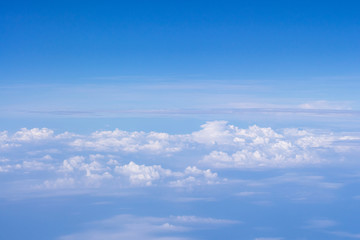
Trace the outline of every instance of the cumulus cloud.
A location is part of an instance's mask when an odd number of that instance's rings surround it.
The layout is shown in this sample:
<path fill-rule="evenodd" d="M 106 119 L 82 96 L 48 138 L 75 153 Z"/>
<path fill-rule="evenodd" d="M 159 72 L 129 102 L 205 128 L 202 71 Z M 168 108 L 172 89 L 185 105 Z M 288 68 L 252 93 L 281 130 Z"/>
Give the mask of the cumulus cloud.
<path fill-rule="evenodd" d="M 223 145 L 224 144 L 231 144 L 233 143 L 233 139 L 232 134 L 234 130 L 234 126 L 230 125 L 229 124 L 228 126 L 226 121 L 211 121 L 213 122 L 208 122 L 200 126 L 203 128 L 199 131 L 192 133 L 192 140 L 199 143 L 210 145 L 219 144 Z"/>
<path fill-rule="evenodd" d="M 94 180 L 94 181 L 103 179 L 107 179 L 112 178 L 112 175 L 107 171 L 110 170 L 110 169 L 94 159 L 94 155 L 90 155 L 88 161 L 85 161 L 85 157 L 83 156 L 74 156 L 64 160 L 62 165 L 59 171 L 64 171 L 67 175 L 71 175 L 68 173 L 73 173 L 77 174 L 81 172 L 86 176 L 88 180 Z"/>
<path fill-rule="evenodd" d="M 225 133 L 220 136 L 214 133 L 215 139 L 210 137 L 208 143 L 219 145 L 218 150 L 213 150 L 202 159 L 201 163 L 218 168 L 246 168 L 267 167 L 278 168 L 317 164 L 324 161 L 319 154 L 326 148 L 329 152 L 335 149 L 334 142 L 340 139 L 329 133 L 316 134 L 308 131 L 295 129 L 286 129 L 281 132 L 276 132 L 270 128 L 262 128 L 255 125 L 251 126 L 247 129 L 240 129 L 225 122 L 216 122 L 217 128 L 211 128 L 214 132 L 219 130 Z M 227 153 L 221 149 L 228 149 Z M 207 136 L 204 133 L 204 138 Z"/>
<path fill-rule="evenodd" d="M 20 144 L 12 142 L 9 137 L 7 131 L 1 131 L 0 134 L 0 149 L 5 149 L 16 146 L 20 146 L 18 145 Z"/>
<path fill-rule="evenodd" d="M 0 174 L 10 174 L 17 172 L 28 172 L 43 171 L 38 175 L 43 184 L 37 186 L 48 189 L 72 186 L 93 187 L 99 187 L 106 183 L 110 185 L 123 186 L 127 184 L 132 187 L 157 185 L 175 187 L 187 187 L 225 183 L 227 179 L 217 174 L 213 169 L 238 169 L 283 168 L 305 166 L 328 163 L 332 161 L 344 161 L 347 153 L 353 154 L 359 142 L 360 137 L 358 133 L 335 133 L 313 130 L 296 128 L 276 130 L 255 125 L 246 128 L 242 128 L 229 124 L 225 121 L 211 121 L 201 125 L 200 130 L 187 134 L 174 134 L 154 132 L 132 132 L 116 129 L 112 131 L 97 131 L 88 135 L 80 135 L 66 132 L 57 134 L 51 129 L 44 128 L 22 129 L 12 134 L 5 131 L 0 132 L 0 146 L 2 150 L 0 158 L 7 161 L 0 161 Z M 321 183 L 328 188 L 338 188 L 339 184 Z"/>
<path fill-rule="evenodd" d="M 26 162 L 18 165 L 18 168 L 25 168 L 33 170 L 42 170 L 46 167 L 48 171 L 53 171 L 56 177 L 55 179 L 47 179 L 41 185 L 36 185 L 35 189 L 46 189 L 69 188 L 77 187 L 84 188 L 97 188 L 105 184 L 110 185 L 114 185 L 118 187 L 125 187 L 129 186 L 140 187 L 152 186 L 153 184 L 171 187 L 190 187 L 196 185 L 206 185 L 224 182 L 225 180 L 218 177 L 217 173 L 213 173 L 210 169 L 202 170 L 194 166 L 190 166 L 181 171 L 174 171 L 164 168 L 160 165 L 152 165 L 138 164 L 132 161 L 127 164 L 120 165 L 116 160 L 97 154 L 91 154 L 88 156 L 73 156 L 66 159 L 56 166 L 52 166 L 41 162 Z M 12 167 L 5 165 L 0 170 L 7 173 Z"/>
<path fill-rule="evenodd" d="M 213 184 L 217 184 L 228 181 L 226 180 L 228 179 L 222 179 L 218 178 L 218 174 L 217 173 L 213 173 L 210 169 L 205 170 L 201 170 L 194 166 L 190 167 L 190 166 L 185 169 L 184 173 L 180 174 L 184 177 L 170 182 L 170 185 L 176 187 L 186 187 L 196 185 Z"/>
<path fill-rule="evenodd" d="M 222 180 L 218 177 L 217 173 L 212 173 L 210 169 L 205 170 L 201 170 L 194 166 L 190 166 L 186 168 L 183 172 L 175 172 L 168 169 L 164 169 L 159 165 L 148 166 L 142 165 L 138 165 L 133 162 L 129 162 L 131 163 L 121 166 L 115 166 L 115 172 L 124 176 L 128 177 L 131 184 L 138 185 L 143 185 L 150 186 L 155 181 L 166 178 L 170 179 L 169 185 L 175 187 L 188 187 L 193 185 L 212 184 L 219 183 L 224 180 Z"/>
<path fill-rule="evenodd" d="M 171 153 L 176 152 L 181 150 L 182 146 L 182 141 L 178 141 L 178 137 L 175 135 L 170 135 L 166 133 L 162 133 L 152 132 L 148 133 L 142 132 L 132 132 L 122 131 L 118 129 L 113 130 L 115 131 L 99 131 L 95 132 L 88 137 L 78 138 L 71 142 L 70 141 L 70 145 L 79 149 L 86 149 L 100 151 L 111 151 L 118 152 L 116 151 L 131 152 L 137 152 L 141 151 L 151 153 Z"/>
<path fill-rule="evenodd" d="M 298 157 L 303 156 L 311 149 L 318 148 L 329 148 L 334 147 L 334 142 L 355 141 L 359 140 L 360 136 L 356 135 L 341 135 L 337 136 L 330 132 L 326 132 L 322 133 L 309 130 L 294 129 L 285 129 L 278 131 L 268 127 L 265 128 L 254 125 L 247 128 L 239 128 L 224 121 L 211 121 L 201 125 L 201 130 L 186 134 L 172 134 L 157 132 L 144 132 L 140 131 L 130 132 L 117 129 L 113 131 L 97 131 L 89 135 L 80 135 L 67 132 L 55 135 L 53 130 L 45 128 L 37 128 L 29 129 L 23 128 L 11 136 L 8 135 L 7 131 L 0 132 L 0 141 L 1 145 L 23 144 L 35 142 L 42 140 L 50 140 L 58 146 L 70 146 L 72 151 L 95 151 L 94 154 L 113 153 L 121 152 L 130 154 L 143 153 L 149 154 L 169 155 L 192 149 L 207 150 L 222 152 L 226 151 L 241 152 L 251 158 L 255 159 L 259 156 L 270 155 L 277 157 L 287 157 L 286 153 L 296 156 L 294 153 L 300 153 Z M 46 144 L 50 141 L 46 141 L 41 144 Z"/>
<path fill-rule="evenodd" d="M 138 165 L 133 162 L 129 162 L 131 163 L 121 166 L 116 166 L 115 168 L 115 172 L 129 177 L 130 182 L 133 184 L 144 184 L 148 186 L 150 186 L 154 180 L 157 180 L 161 178 L 161 177 L 165 177 L 173 175 L 172 171 L 167 169 L 163 169 L 160 165 L 148 166 L 142 165 Z"/>
<path fill-rule="evenodd" d="M 195 148 L 200 149 L 207 149 L 212 150 L 202 159 L 201 163 L 214 167 L 225 168 L 284 167 L 291 167 L 309 164 L 315 164 L 324 162 L 320 155 L 326 147 L 329 151 L 335 150 L 346 149 L 339 146 L 338 141 L 346 141 L 357 139 L 356 137 L 348 138 L 348 136 L 336 136 L 330 132 L 322 133 L 318 133 L 311 131 L 296 129 L 285 129 L 280 131 L 276 131 L 270 128 L 264 128 L 254 125 L 246 129 L 242 129 L 229 124 L 225 121 L 212 121 L 201 125 L 201 129 L 190 134 L 172 135 L 165 133 L 126 132 L 117 129 L 113 131 L 98 131 L 87 137 L 78 138 L 69 143 L 73 148 L 100 151 L 135 153 L 139 152 L 155 154 L 174 154 L 180 151 L 184 151 Z M 336 146 L 333 144 L 337 142 Z"/>
<path fill-rule="evenodd" d="M 50 129 L 46 128 L 40 128 L 42 129 L 36 128 L 30 129 L 24 128 L 23 128 L 18 131 L 12 136 L 12 140 L 16 141 L 25 142 L 35 141 L 40 140 L 44 140 L 53 137 L 54 131 Z"/>

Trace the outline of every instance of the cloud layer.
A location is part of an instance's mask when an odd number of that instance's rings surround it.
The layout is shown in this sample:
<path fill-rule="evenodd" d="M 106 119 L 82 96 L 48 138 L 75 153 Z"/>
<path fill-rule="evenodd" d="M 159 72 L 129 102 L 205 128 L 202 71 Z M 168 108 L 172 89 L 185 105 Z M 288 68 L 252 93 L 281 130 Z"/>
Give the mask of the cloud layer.
<path fill-rule="evenodd" d="M 59 240 L 72 240 L 89 239 L 91 240 L 114 239 L 155 240 L 181 240 L 190 239 L 190 238 L 182 236 L 182 233 L 196 230 L 200 228 L 204 229 L 213 228 L 234 224 L 238 224 L 241 222 L 227 219 L 206 218 L 194 216 L 185 216 L 155 217 L 140 217 L 132 215 L 118 215 L 111 218 L 91 223 L 91 230 L 60 237 Z"/>
<path fill-rule="evenodd" d="M 360 138 L 356 133 L 336 133 L 306 129 L 287 129 L 275 130 L 254 125 L 247 128 L 242 128 L 229 124 L 225 121 L 211 121 L 201 125 L 200 130 L 187 134 L 173 134 L 158 132 L 132 132 L 116 129 L 112 131 L 97 131 L 88 135 L 82 135 L 67 132 L 56 134 L 53 130 L 46 128 L 21 129 L 13 134 L 4 131 L 0 132 L 0 174 L 35 173 L 39 181 L 34 187 L 40 189 L 51 189 L 81 187 L 97 187 L 103 184 L 112 185 L 120 187 L 141 187 L 158 185 L 174 187 L 183 187 L 218 184 L 227 182 L 227 178 L 216 172 L 225 170 L 274 169 L 291 168 L 317 165 L 322 164 L 335 164 L 346 159 L 347 154 L 354 154 Z"/>

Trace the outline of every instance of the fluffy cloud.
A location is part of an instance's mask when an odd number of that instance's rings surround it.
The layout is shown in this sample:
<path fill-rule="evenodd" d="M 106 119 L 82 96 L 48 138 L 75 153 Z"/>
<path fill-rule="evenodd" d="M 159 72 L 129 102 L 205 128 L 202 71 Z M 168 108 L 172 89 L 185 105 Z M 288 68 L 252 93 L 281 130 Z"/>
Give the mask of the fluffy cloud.
<path fill-rule="evenodd" d="M 8 138 L 7 131 L 1 131 L 0 134 L 0 142 L 5 142 Z"/>
<path fill-rule="evenodd" d="M 210 169 L 205 170 L 201 170 L 194 166 L 192 167 L 188 166 L 185 170 L 183 174 L 180 174 L 184 177 L 182 179 L 178 179 L 174 181 L 170 182 L 170 185 L 176 187 L 184 187 L 196 185 L 212 184 L 216 184 L 227 181 L 227 179 L 222 179 L 218 178 L 218 174 L 217 173 L 213 173 Z"/>
<path fill-rule="evenodd" d="M 53 172 L 56 177 L 55 179 L 47 179 L 41 185 L 36 185 L 35 189 L 46 189 L 69 188 L 77 187 L 82 188 L 97 188 L 103 185 L 119 187 L 134 186 L 144 186 L 159 185 L 173 187 L 190 187 L 196 185 L 206 185 L 220 183 L 225 181 L 218 177 L 217 173 L 213 173 L 210 169 L 202 170 L 194 166 L 190 166 L 181 171 L 174 171 L 164 168 L 160 165 L 151 165 L 137 164 L 131 160 L 128 164 L 120 165 L 118 161 L 99 154 L 95 155 L 91 154 L 87 157 L 83 156 L 72 156 L 62 161 L 62 163 L 54 166 L 40 162 L 25 162 L 17 165 L 17 169 L 42 170 L 46 169 Z M 9 165 L 4 165 L 0 170 L 0 172 L 7 172 L 14 169 Z"/>
<path fill-rule="evenodd" d="M 212 184 L 219 183 L 224 180 L 222 180 L 218 177 L 217 173 L 213 173 L 210 169 L 205 170 L 201 170 L 194 166 L 190 166 L 186 168 L 183 172 L 175 172 L 168 169 L 164 169 L 159 165 L 148 166 L 142 165 L 138 165 L 134 162 L 130 162 L 130 163 L 122 166 L 118 166 L 115 168 L 115 172 L 128 177 L 131 184 L 138 185 L 143 185 L 150 186 L 155 181 L 166 178 L 172 179 L 169 183 L 170 186 L 177 187 L 187 187 L 195 185 Z"/>
<path fill-rule="evenodd" d="M 209 145 L 220 144 L 220 145 L 227 144 L 233 144 L 233 134 L 235 130 L 235 127 L 231 125 L 227 125 L 227 121 L 215 121 L 211 122 L 208 122 L 200 126 L 203 128 L 199 131 L 192 133 L 192 140 L 196 142 Z"/>
<path fill-rule="evenodd" d="M 200 151 L 205 149 L 211 151 L 202 159 L 201 163 L 214 167 L 227 168 L 238 167 L 236 168 L 273 167 L 291 167 L 309 164 L 316 164 L 323 161 L 320 155 L 326 148 L 328 152 L 347 148 L 341 148 L 339 141 L 350 140 L 345 136 L 336 136 L 331 133 L 318 133 L 313 131 L 309 131 L 296 129 L 286 129 L 277 132 L 270 128 L 264 128 L 254 125 L 246 129 L 242 129 L 229 124 L 225 121 L 212 121 L 202 125 L 200 130 L 190 134 L 174 135 L 152 132 L 147 133 L 143 132 L 132 132 L 122 131 L 117 129 L 113 131 L 99 131 L 94 133 L 87 137 L 85 136 L 72 140 L 69 144 L 79 150 L 87 150 L 107 152 L 115 152 L 136 153 L 138 152 L 156 154 L 175 154 L 180 151 L 185 151 L 196 148 Z"/>
<path fill-rule="evenodd" d="M 98 131 L 92 134 L 88 137 L 80 138 L 76 139 L 69 144 L 75 148 L 82 149 L 86 149 L 100 151 L 111 151 L 118 152 L 116 151 L 130 152 L 134 152 L 163 153 L 171 153 L 176 152 L 181 150 L 182 146 L 182 141 L 179 141 L 177 136 L 166 134 L 168 133 L 162 133 L 152 132 L 148 133 L 142 132 L 132 132 L 122 131 L 118 129 L 113 130 L 115 131 Z"/>
<path fill-rule="evenodd" d="M 142 165 L 138 165 L 133 162 L 129 162 L 131 163 L 121 166 L 116 166 L 115 168 L 115 172 L 129 177 L 130 182 L 133 184 L 146 184 L 144 185 L 150 186 L 154 180 L 158 180 L 162 177 L 167 177 L 173 175 L 172 171 L 167 169 L 163 169 L 160 165 L 148 166 Z"/>
<path fill-rule="evenodd" d="M 354 154 L 356 147 L 359 143 L 360 136 L 356 133 L 340 133 L 322 132 L 314 130 L 290 129 L 275 130 L 271 128 L 264 128 L 254 125 L 247 128 L 240 128 L 223 121 L 212 121 L 201 125 L 201 130 L 186 134 L 173 134 L 154 132 L 133 132 L 117 130 L 111 131 L 97 131 L 89 135 L 81 135 L 65 132 L 56 135 L 53 130 L 45 128 L 22 129 L 10 135 L 7 131 L 0 132 L 0 146 L 2 150 L 0 158 L 6 160 L 0 162 L 0 174 L 9 174 L 22 172 L 27 173 L 39 171 L 33 178 L 39 177 L 42 182 L 39 186 L 49 189 L 73 186 L 92 187 L 99 187 L 105 184 L 120 186 L 147 186 L 156 185 L 176 187 L 187 187 L 223 183 L 228 181 L 210 169 L 216 168 L 223 169 L 280 168 L 308 166 L 346 159 L 346 153 Z M 167 168 L 163 167 L 166 161 Z"/>
<path fill-rule="evenodd" d="M 54 131 L 50 129 L 46 128 L 40 128 L 42 129 L 37 128 L 29 129 L 26 128 L 22 128 L 22 129 L 18 131 L 12 136 L 12 140 L 17 141 L 23 142 L 27 142 L 41 140 L 49 139 L 49 138 L 53 137 Z"/>
<path fill-rule="evenodd" d="M 325 152 L 329 153 L 336 151 L 351 151 L 352 148 L 346 147 L 346 143 L 358 141 L 359 136 L 328 133 L 296 129 L 285 129 L 281 131 L 275 131 L 270 128 L 264 128 L 254 125 L 244 129 L 229 124 L 225 121 L 212 121 L 202 125 L 200 130 L 190 134 L 172 135 L 167 133 L 149 132 L 130 132 L 117 129 L 113 131 L 97 131 L 88 136 L 73 134 L 67 132 L 55 135 L 53 130 L 45 128 L 37 128 L 29 129 L 23 128 L 12 135 L 8 135 L 7 131 L 0 132 L 0 144 L 1 148 L 30 144 L 37 141 L 37 147 L 53 142 L 57 152 L 68 151 L 71 155 L 73 151 L 95 151 L 94 156 L 100 156 L 98 152 L 126 153 L 128 154 L 145 153 L 155 154 L 164 156 L 182 151 L 208 152 L 201 160 L 202 164 L 206 164 L 213 167 L 225 168 L 260 167 L 284 167 L 318 163 L 322 161 L 321 154 Z M 72 166 L 70 162 L 65 162 L 64 168 L 70 169 Z M 41 149 L 35 149 L 28 152 L 41 152 Z M 112 159 L 113 164 L 117 161 Z M 42 140 L 49 140 L 40 142 Z"/>
<path fill-rule="evenodd" d="M 11 136 L 9 136 L 7 131 L 4 131 L 0 132 L 0 148 L 6 148 L 17 147 L 21 146 L 25 143 L 30 143 L 39 142 L 39 141 L 52 139 L 54 135 L 54 131 L 50 129 L 46 128 L 35 128 L 29 129 L 25 128 L 21 128 L 20 130 L 16 132 Z"/>
<path fill-rule="evenodd" d="M 8 132 L 6 131 L 1 131 L 0 134 L 0 149 L 5 149 L 16 146 L 18 146 L 20 145 L 11 141 L 8 135 Z"/>
<path fill-rule="evenodd" d="M 290 167 L 321 163 L 325 160 L 320 156 L 324 149 L 328 152 L 334 151 L 336 147 L 332 143 L 341 139 L 330 133 L 313 133 L 308 131 L 295 129 L 285 129 L 280 133 L 276 132 L 270 128 L 261 128 L 255 125 L 251 126 L 247 129 L 240 129 L 231 125 L 228 125 L 224 122 L 216 122 L 217 127 L 212 129 L 220 130 L 226 133 L 226 137 L 223 135 L 214 139 L 210 138 L 209 143 L 219 145 L 216 150 L 212 151 L 202 159 L 201 163 L 218 168 L 245 168 L 268 167 L 274 168 Z M 216 133 L 212 136 L 218 136 Z M 226 152 L 221 149 L 227 149 Z"/>

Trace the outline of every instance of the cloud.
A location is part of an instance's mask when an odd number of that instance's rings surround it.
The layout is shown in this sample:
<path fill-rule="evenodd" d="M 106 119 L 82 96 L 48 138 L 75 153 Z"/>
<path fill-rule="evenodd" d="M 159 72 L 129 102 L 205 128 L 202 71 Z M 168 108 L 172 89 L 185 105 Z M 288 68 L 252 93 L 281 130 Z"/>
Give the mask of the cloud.
<path fill-rule="evenodd" d="M 213 173 L 210 169 L 205 170 L 201 170 L 194 166 L 190 166 L 186 168 L 183 172 L 174 172 L 168 169 L 164 169 L 159 165 L 148 166 L 142 165 L 138 165 L 133 162 L 129 162 L 131 163 L 121 166 L 115 166 L 115 172 L 124 176 L 128 177 L 131 184 L 136 185 L 142 185 L 151 186 L 153 182 L 161 179 L 168 178 L 173 179 L 169 183 L 170 186 L 175 187 L 188 187 L 194 185 L 215 184 L 223 181 L 218 177 L 217 173 Z"/>
<path fill-rule="evenodd" d="M 335 102 L 331 102 L 323 100 L 318 100 L 320 101 L 315 101 L 301 104 L 300 103 L 299 108 L 304 109 L 324 109 L 341 110 L 351 110 L 351 107 L 348 106 L 348 104 Z"/>
<path fill-rule="evenodd" d="M 93 154 L 116 153 L 135 154 L 140 153 L 167 156 L 171 156 L 180 152 L 195 150 L 210 152 L 202 161 L 218 167 L 249 166 L 262 166 L 273 167 L 317 163 L 321 160 L 318 153 L 341 149 L 345 150 L 348 143 L 358 143 L 360 136 L 355 134 L 336 134 L 329 132 L 317 132 L 313 130 L 305 130 L 293 128 L 276 131 L 271 128 L 254 125 L 247 128 L 239 128 L 224 121 L 211 121 L 201 125 L 201 130 L 186 134 L 172 134 L 160 132 L 124 131 L 117 129 L 113 131 L 96 131 L 89 135 L 82 135 L 66 132 L 55 135 L 53 130 L 45 128 L 22 129 L 11 136 L 6 131 L 0 132 L 0 143 L 2 147 L 21 146 L 26 146 L 36 143 L 38 147 L 52 144 L 58 148 L 71 147 L 65 151 L 93 151 Z M 42 150 L 36 149 L 31 152 L 38 152 Z M 65 149 L 57 149 L 58 152 Z"/>
<path fill-rule="evenodd" d="M 161 177 L 165 177 L 173 175 L 172 171 L 167 169 L 163 169 L 160 165 L 148 166 L 142 165 L 138 165 L 134 162 L 130 162 L 130 163 L 123 166 L 116 166 L 115 168 L 115 172 L 129 177 L 130 182 L 133 184 L 144 184 L 148 186 L 150 186 L 154 180 L 157 180 L 161 178 Z"/>
<path fill-rule="evenodd" d="M 42 184 L 41 188 L 50 189 L 56 189 L 69 188 L 73 188 L 75 184 L 75 179 L 73 178 L 66 177 L 64 178 L 59 178 L 55 180 L 51 181 L 47 180 Z"/>
<path fill-rule="evenodd" d="M 183 236 L 182 232 L 190 232 L 198 229 L 219 227 L 231 224 L 238 224 L 238 221 L 224 219 L 206 218 L 195 216 L 185 216 L 155 217 L 140 217 L 132 215 L 118 215 L 111 218 L 100 221 L 94 222 L 88 224 L 88 230 L 82 232 L 60 237 L 59 240 L 78 240 L 82 239 L 97 240 L 108 239 L 110 240 L 115 239 L 152 240 L 184 240 L 189 238 Z"/>
<path fill-rule="evenodd" d="M 285 238 L 279 237 L 262 237 L 258 238 L 253 239 L 255 240 L 282 240 Z"/>
<path fill-rule="evenodd" d="M 210 169 L 203 170 L 193 166 L 188 166 L 182 171 L 174 171 L 164 168 L 160 165 L 150 165 L 138 164 L 132 161 L 127 164 L 121 165 L 115 160 L 111 159 L 107 156 L 90 154 L 88 157 L 80 155 L 70 157 L 64 160 L 57 166 L 48 165 L 41 162 L 31 162 L 34 164 L 29 166 L 24 163 L 18 165 L 18 168 L 25 168 L 33 170 L 42 170 L 46 168 L 50 171 L 53 171 L 56 177 L 55 179 L 47 179 L 34 187 L 35 190 L 73 188 L 99 188 L 100 186 L 113 187 L 142 187 L 151 186 L 155 184 L 167 187 L 179 187 L 184 188 L 191 187 L 195 185 L 205 185 L 223 183 L 225 180 L 218 177 L 217 173 L 213 173 Z M 8 171 L 12 168 L 3 166 L 0 171 Z"/>
<path fill-rule="evenodd" d="M 192 167 L 191 168 L 190 166 L 185 169 L 184 173 L 180 174 L 185 178 L 180 179 L 170 182 L 170 185 L 174 187 L 187 187 L 195 185 L 203 185 L 224 183 L 228 180 L 219 178 L 217 173 L 213 173 L 210 169 L 205 170 L 201 170 L 194 166 Z"/>
<path fill-rule="evenodd" d="M 234 195 L 241 197 L 250 197 L 252 196 L 266 194 L 263 192 L 258 192 L 248 191 L 245 191 L 237 193 Z"/>
<path fill-rule="evenodd" d="M 330 231 L 327 233 L 343 238 L 347 238 L 360 239 L 360 233 L 358 234 L 346 232 L 340 231 Z"/>
<path fill-rule="evenodd" d="M 8 139 L 8 135 L 7 131 L 0 131 L 0 143 L 6 142 Z"/>
<path fill-rule="evenodd" d="M 9 170 L 13 167 L 10 165 L 2 165 L 4 166 L 0 166 L 0 173 L 4 172 L 3 173 L 10 171 Z"/>
<path fill-rule="evenodd" d="M 6 131 L 1 131 L 0 134 L 0 149 L 5 149 L 16 146 L 21 146 L 18 144 L 10 141 L 12 140 L 9 139 L 8 132 Z"/>
<path fill-rule="evenodd" d="M 0 159 L 8 159 L 0 162 L 0 174 L 25 178 L 36 172 L 31 177 L 37 190 L 43 189 L 47 190 L 61 188 L 99 188 L 104 185 L 109 189 L 113 188 L 157 186 L 179 188 L 191 188 L 197 186 L 221 184 L 232 182 L 237 179 L 227 180 L 225 170 L 242 170 L 292 168 L 342 162 L 346 160 L 347 154 L 356 156 L 360 137 L 358 133 L 334 133 L 327 131 L 294 128 L 275 130 L 271 128 L 254 125 L 244 128 L 240 128 L 225 121 L 212 121 L 204 123 L 199 130 L 186 134 L 172 134 L 159 132 L 125 131 L 117 129 L 110 131 L 96 131 L 88 135 L 73 134 L 68 132 L 57 134 L 51 129 L 45 128 L 21 129 L 13 134 L 4 131 L 0 132 L 0 145 L 3 150 Z M 323 188 L 334 189 L 341 187 L 339 183 L 325 181 L 321 176 L 305 176 L 302 180 L 302 184 L 312 183 Z M 270 179 L 268 183 L 277 182 L 284 182 L 299 183 L 298 176 L 285 175 L 276 179 Z"/>
<path fill-rule="evenodd" d="M 334 221 L 329 219 L 312 219 L 311 221 L 310 219 L 305 227 L 306 228 L 323 229 L 335 226 L 337 225 L 337 222 Z"/>
<path fill-rule="evenodd" d="M 48 139 L 52 137 L 53 137 L 54 131 L 50 129 L 46 128 L 40 128 L 42 129 L 36 128 L 31 129 L 23 128 L 18 131 L 12 136 L 12 140 L 22 142 L 26 142 L 42 140 Z"/>
<path fill-rule="evenodd" d="M 232 126 L 227 125 L 227 121 L 211 121 L 213 122 L 208 122 L 200 126 L 203 128 L 199 131 L 192 133 L 192 140 L 196 142 L 209 145 L 220 144 L 232 144 L 233 139 L 232 136 L 232 132 L 233 130 Z"/>
<path fill-rule="evenodd" d="M 224 219 L 205 218 L 194 216 L 174 216 L 176 217 L 172 217 L 171 220 L 178 223 L 191 224 L 196 224 L 215 225 L 219 225 L 236 224 L 240 223 L 239 221 Z"/>
<path fill-rule="evenodd" d="M 326 179 L 324 176 L 316 175 L 307 175 L 295 173 L 287 173 L 282 175 L 274 177 L 257 180 L 249 181 L 246 185 L 253 186 L 264 186 L 275 185 L 279 184 L 292 183 L 312 187 L 327 189 L 337 189 L 343 186 L 343 183 L 341 183 L 326 181 Z"/>
<path fill-rule="evenodd" d="M 88 137 L 78 138 L 68 144 L 73 147 L 80 149 L 86 149 L 100 151 L 105 151 L 116 152 L 120 151 L 132 153 L 133 152 L 161 153 L 172 153 L 180 151 L 182 147 L 182 141 L 178 141 L 178 137 L 175 135 L 170 135 L 166 133 L 162 133 L 152 132 L 148 133 L 142 132 L 132 132 L 122 131 L 118 129 L 113 130 L 115 131 L 99 131 L 95 132 Z"/>
<path fill-rule="evenodd" d="M 308 131 L 296 129 L 285 129 L 280 132 L 276 132 L 270 128 L 262 128 L 255 125 L 251 126 L 247 129 L 240 129 L 225 122 L 217 122 L 215 128 L 213 122 L 211 126 L 203 125 L 203 130 L 197 133 L 195 140 L 201 139 L 206 139 L 206 143 L 218 146 L 217 149 L 212 151 L 201 160 L 202 164 L 217 168 L 265 168 L 263 167 L 278 168 L 291 167 L 317 164 L 325 162 L 325 159 L 320 156 L 323 151 L 330 152 L 334 151 L 338 146 L 332 145 L 337 141 L 342 140 L 331 133 L 315 133 Z M 227 153 L 222 149 L 228 149 Z M 199 134 L 203 138 L 198 138 Z M 212 134 L 207 133 L 212 131 Z"/>

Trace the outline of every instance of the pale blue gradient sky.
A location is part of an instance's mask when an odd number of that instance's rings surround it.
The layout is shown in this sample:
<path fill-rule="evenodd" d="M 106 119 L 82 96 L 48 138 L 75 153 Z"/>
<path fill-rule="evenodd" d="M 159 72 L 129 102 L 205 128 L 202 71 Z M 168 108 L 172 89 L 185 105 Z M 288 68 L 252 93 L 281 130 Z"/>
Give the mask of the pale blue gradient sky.
<path fill-rule="evenodd" d="M 1 1 L 0 6 L 0 239 L 73 240 L 133 239 L 150 240 L 210 239 L 281 240 L 359 239 L 360 125 L 360 22 L 358 1 L 264 1 L 155 1 Z"/>

